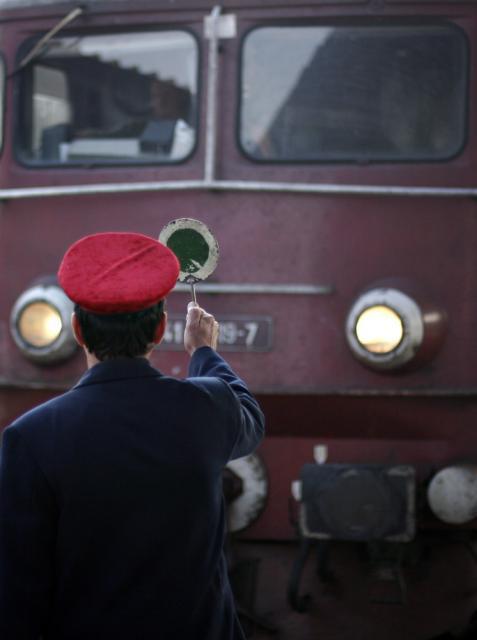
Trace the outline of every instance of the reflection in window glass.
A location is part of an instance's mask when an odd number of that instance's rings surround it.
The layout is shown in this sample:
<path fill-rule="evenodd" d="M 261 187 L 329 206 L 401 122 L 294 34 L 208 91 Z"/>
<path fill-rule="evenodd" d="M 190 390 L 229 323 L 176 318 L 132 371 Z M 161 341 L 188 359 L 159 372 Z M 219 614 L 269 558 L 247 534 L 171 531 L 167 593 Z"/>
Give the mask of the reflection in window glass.
<path fill-rule="evenodd" d="M 465 131 L 466 67 L 466 40 L 458 28 L 443 26 L 312 27 L 267 27 L 254 30 L 246 37 L 243 52 L 240 141 L 245 152 L 256 159 L 283 161 L 371 161 L 440 159 L 451 156 L 463 146 Z"/>
<path fill-rule="evenodd" d="M 60 37 L 50 42 L 46 52 L 32 63 L 21 75 L 18 136 L 22 161 L 38 164 L 96 164 L 172 162 L 183 159 L 191 152 L 195 142 L 197 79 L 197 46 L 192 36 L 181 30 L 82 37 Z"/>

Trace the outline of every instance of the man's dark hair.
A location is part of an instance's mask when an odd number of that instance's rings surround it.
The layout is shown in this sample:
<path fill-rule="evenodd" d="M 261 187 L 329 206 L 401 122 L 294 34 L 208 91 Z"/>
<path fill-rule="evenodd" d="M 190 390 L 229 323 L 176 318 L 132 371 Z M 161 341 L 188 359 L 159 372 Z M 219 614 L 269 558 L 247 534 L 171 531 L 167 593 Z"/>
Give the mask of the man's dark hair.
<path fill-rule="evenodd" d="M 120 357 L 136 357 L 145 355 L 152 347 L 156 330 L 164 315 L 164 300 L 155 305 L 139 312 L 104 315 L 95 314 L 85 310 L 78 305 L 75 305 L 75 313 L 79 322 L 84 342 L 89 352 L 95 355 L 98 360 L 105 360 Z"/>

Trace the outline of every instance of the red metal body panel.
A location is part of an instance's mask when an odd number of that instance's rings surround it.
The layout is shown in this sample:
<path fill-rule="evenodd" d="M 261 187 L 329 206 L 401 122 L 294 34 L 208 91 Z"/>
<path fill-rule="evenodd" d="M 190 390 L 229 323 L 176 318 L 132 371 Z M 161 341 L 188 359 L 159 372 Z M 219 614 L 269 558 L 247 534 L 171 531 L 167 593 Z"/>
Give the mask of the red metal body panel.
<path fill-rule="evenodd" d="M 327 285 L 331 291 L 320 295 L 208 294 L 197 288 L 200 303 L 216 315 L 270 316 L 273 321 L 273 347 L 267 352 L 231 352 L 226 357 L 258 395 L 267 416 L 268 436 L 261 450 L 269 478 L 269 497 L 263 514 L 242 536 L 246 556 L 254 547 L 250 541 L 290 541 L 295 533 L 289 518 L 290 485 L 304 464 L 313 461 L 313 446 L 326 443 L 330 462 L 409 464 L 416 468 L 420 492 L 437 470 L 452 463 L 477 461 L 477 203 L 471 195 L 447 196 L 392 195 L 307 193 L 198 188 L 185 190 L 19 198 L 4 198 L 0 203 L 0 410 L 2 428 L 23 411 L 70 386 L 80 377 L 85 365 L 81 352 L 61 365 L 43 366 L 27 361 L 19 352 L 9 332 L 9 315 L 16 298 L 39 277 L 54 274 L 67 245 L 86 234 L 110 230 L 130 230 L 156 236 L 167 222 L 180 216 L 201 219 L 214 231 L 220 246 L 220 263 L 210 283 Z M 473 3 L 343 2 L 223 2 L 224 11 L 237 15 L 238 37 L 220 41 L 216 180 L 389 187 L 474 188 L 477 171 L 476 47 L 477 9 Z M 269 165 L 251 162 L 238 150 L 237 137 L 241 38 L 253 27 L 276 22 L 338 20 L 345 17 L 358 23 L 378 18 L 411 21 L 425 17 L 452 21 L 466 33 L 469 43 L 468 138 L 462 153 L 447 162 L 427 163 Z M 369 609 L 350 593 L 321 608 L 329 617 L 288 615 L 283 609 L 274 574 L 278 575 L 282 592 L 292 553 L 290 545 L 275 546 L 276 552 L 262 551 L 265 568 L 259 608 L 277 609 L 284 639 L 307 640 L 325 632 L 324 638 L 424 638 L 460 625 L 476 607 L 474 569 L 462 574 L 462 557 L 452 565 L 456 551 L 449 537 L 435 554 L 431 570 L 420 583 L 411 576 L 411 621 L 392 636 L 392 620 L 374 605 Z M 207 43 L 202 34 L 204 16 L 211 12 L 211 2 L 191 1 L 180 3 L 96 3 L 70 29 L 139 28 L 148 24 L 179 25 L 195 32 L 201 48 L 199 144 L 191 158 L 180 165 L 103 168 L 31 168 L 16 162 L 14 151 L 16 77 L 6 81 L 3 153 L 0 158 L 0 190 L 88 185 L 202 180 L 204 173 L 206 114 Z M 375 283 L 390 279 L 410 283 L 447 313 L 448 325 L 444 343 L 434 358 L 422 367 L 399 373 L 379 373 L 366 368 L 353 357 L 345 339 L 345 319 L 355 297 Z M 47 31 L 68 9 L 64 5 L 0 11 L 0 46 L 9 74 L 14 70 L 20 45 L 29 36 Z M 186 376 L 188 357 L 179 351 L 157 351 L 153 362 L 167 375 Z M 347 549 L 338 545 L 339 570 L 358 593 L 361 571 Z M 476 528 L 443 526 L 424 506 L 417 518 L 421 530 L 449 533 Z M 175 292 L 169 298 L 169 314 L 183 314 L 189 296 Z M 448 612 L 429 624 L 430 610 L 444 598 Z M 431 585 L 454 582 L 455 589 L 445 593 L 431 590 Z M 351 612 L 348 624 L 337 624 L 336 617 L 344 606 Z M 421 596 L 427 590 L 436 598 L 424 605 Z M 321 598 L 310 574 L 305 579 Z M 362 625 L 363 635 L 355 635 L 355 624 Z M 471 596 L 462 596 L 462 590 L 473 590 Z"/>

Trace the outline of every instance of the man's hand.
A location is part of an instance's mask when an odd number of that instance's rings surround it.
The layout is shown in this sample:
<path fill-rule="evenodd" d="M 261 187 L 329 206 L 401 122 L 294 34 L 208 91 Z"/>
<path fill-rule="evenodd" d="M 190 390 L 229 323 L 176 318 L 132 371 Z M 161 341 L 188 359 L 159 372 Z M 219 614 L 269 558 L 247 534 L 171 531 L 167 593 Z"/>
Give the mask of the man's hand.
<path fill-rule="evenodd" d="M 184 335 L 184 347 L 191 357 L 195 350 L 206 345 L 216 350 L 219 330 L 219 324 L 212 315 L 207 313 L 204 309 L 200 308 L 196 303 L 190 302 L 188 305 L 186 324 Z"/>

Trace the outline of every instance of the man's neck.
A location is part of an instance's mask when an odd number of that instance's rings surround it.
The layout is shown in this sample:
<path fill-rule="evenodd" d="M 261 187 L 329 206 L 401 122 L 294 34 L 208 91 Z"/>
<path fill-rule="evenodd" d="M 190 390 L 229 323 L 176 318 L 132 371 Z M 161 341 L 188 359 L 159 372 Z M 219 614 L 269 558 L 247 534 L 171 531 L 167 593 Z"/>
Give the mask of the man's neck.
<path fill-rule="evenodd" d="M 84 347 L 83 347 L 85 354 L 86 358 L 87 368 L 90 369 L 94 366 L 100 362 L 101 361 L 97 359 L 95 355 L 91 353 Z"/>
<path fill-rule="evenodd" d="M 87 347 L 83 347 L 84 352 L 86 358 L 87 368 L 90 369 L 101 362 L 94 354 L 89 352 L 86 348 Z M 148 359 L 149 361 L 152 352 L 152 348 L 151 350 L 139 357 Z"/>

